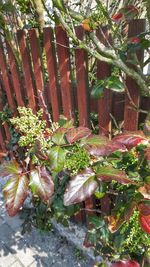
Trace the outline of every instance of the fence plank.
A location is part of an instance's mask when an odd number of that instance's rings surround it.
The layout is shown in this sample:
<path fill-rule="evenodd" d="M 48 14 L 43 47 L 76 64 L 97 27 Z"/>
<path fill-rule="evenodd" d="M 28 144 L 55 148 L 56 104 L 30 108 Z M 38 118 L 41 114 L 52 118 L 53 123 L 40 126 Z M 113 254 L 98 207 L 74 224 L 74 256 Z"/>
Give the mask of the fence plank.
<path fill-rule="evenodd" d="M 30 59 L 29 52 L 27 48 L 25 32 L 23 30 L 19 30 L 17 33 L 17 35 L 18 43 L 22 60 L 23 69 L 24 75 L 25 80 L 26 94 L 28 98 L 29 103 L 29 107 L 33 109 L 33 111 L 36 111 L 36 105 L 34 93 L 34 90 L 32 78 L 31 64 Z"/>
<path fill-rule="evenodd" d="M 125 99 L 125 103 L 124 120 L 124 129 L 130 131 L 132 131 L 137 130 L 138 126 L 138 119 L 139 115 L 138 112 L 137 112 L 130 108 L 131 107 L 131 103 L 126 93 Z M 140 95 L 137 84 L 136 83 L 132 78 L 128 77 L 127 76 L 126 83 L 127 87 L 131 98 L 134 104 L 138 107 L 139 107 L 140 101 Z M 142 20 L 133 20 L 129 25 L 128 38 L 133 37 L 140 33 L 145 31 L 145 21 L 144 19 Z M 143 60 L 144 52 L 145 51 L 138 51 L 137 55 L 139 60 L 141 61 Z"/>
<path fill-rule="evenodd" d="M 88 78 L 87 53 L 82 49 L 76 49 L 75 52 L 75 57 L 76 71 L 77 91 L 78 110 L 79 114 L 79 124 L 83 126 L 89 126 L 89 102 L 88 83 Z M 81 40 L 83 40 L 84 30 L 83 32 L 83 27 L 79 26 L 80 27 L 76 27 L 76 33 L 77 37 Z"/>
<path fill-rule="evenodd" d="M 7 99 L 9 106 L 13 113 L 16 110 L 15 105 L 13 100 L 13 96 L 11 90 L 8 76 L 7 69 L 6 61 L 4 55 L 5 55 L 4 52 L 2 45 L 1 39 L 0 41 L 0 67 L 2 76 L 1 76 L 3 81 L 4 89 L 6 93 L 7 97 Z"/>
<path fill-rule="evenodd" d="M 50 99 L 52 110 L 53 121 L 58 121 L 59 117 L 59 101 L 58 92 L 57 69 L 56 58 L 56 54 L 54 44 L 54 39 L 53 32 L 52 28 L 48 27 L 49 28 L 44 28 L 44 46 L 46 55 L 47 67 L 49 79 L 48 90 L 48 97 L 50 94 Z"/>
<path fill-rule="evenodd" d="M 31 50 L 32 59 L 33 65 L 34 77 L 35 79 L 36 89 L 42 91 L 44 90 L 44 85 L 43 76 L 41 60 L 40 49 L 39 42 L 37 34 L 37 30 L 36 29 L 32 29 L 28 31 L 30 44 Z"/>
<path fill-rule="evenodd" d="M 111 119 L 110 115 L 112 106 L 112 94 L 110 90 L 105 89 L 104 91 L 104 95 L 98 102 L 98 107 L 99 125 L 99 132 L 105 134 L 105 135 L 109 135 Z M 104 79 L 109 76 L 111 75 L 111 66 L 104 62 L 100 61 L 98 61 L 97 64 L 97 79 Z M 102 42 L 106 44 L 106 41 L 108 39 L 110 39 L 108 35 L 108 31 L 106 27 L 102 29 L 103 31 L 104 36 L 106 37 L 106 40 L 105 40 L 100 30 L 98 28 L 97 33 L 98 38 L 102 41 L 100 42 Z"/>
<path fill-rule="evenodd" d="M 56 38 L 57 52 L 59 64 L 58 65 L 59 70 L 60 74 L 60 79 L 61 85 L 60 83 L 61 88 L 62 102 L 64 115 L 69 119 L 73 117 L 72 95 L 72 88 L 70 78 L 70 67 L 69 48 L 69 41 L 66 33 L 62 28 L 61 26 L 57 26 L 55 32 L 56 30 Z"/>
<path fill-rule="evenodd" d="M 8 55 L 9 67 L 10 67 L 11 75 L 13 84 L 14 92 L 15 90 L 16 99 L 18 106 L 24 106 L 24 103 L 23 98 L 21 92 L 22 92 L 21 83 L 19 75 L 19 72 L 15 57 L 11 47 L 9 43 L 7 41 L 6 43 Z"/>

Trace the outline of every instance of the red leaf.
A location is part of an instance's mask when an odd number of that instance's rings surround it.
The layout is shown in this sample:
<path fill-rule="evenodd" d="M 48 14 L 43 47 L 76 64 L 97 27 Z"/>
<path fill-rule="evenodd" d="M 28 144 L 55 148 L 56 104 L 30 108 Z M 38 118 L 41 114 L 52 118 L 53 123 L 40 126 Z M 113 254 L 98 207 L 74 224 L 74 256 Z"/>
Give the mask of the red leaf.
<path fill-rule="evenodd" d="M 138 191 L 145 197 L 143 198 L 150 199 L 150 184 L 145 184 L 145 185 L 139 188 Z"/>
<path fill-rule="evenodd" d="M 103 167 L 99 167 L 97 170 L 96 177 L 97 175 L 98 180 L 108 182 L 112 182 L 110 181 L 114 180 L 122 184 L 136 184 L 136 183 L 129 179 L 126 174 L 123 170 L 119 170 L 114 168 L 111 166 L 101 166 Z"/>
<path fill-rule="evenodd" d="M 148 142 L 145 136 L 142 131 L 138 131 L 136 132 L 125 132 L 121 134 L 120 134 L 113 138 L 113 141 L 117 142 L 126 146 L 128 150 L 129 149 L 130 149 L 137 146 L 138 145 L 142 143 L 143 144 L 147 144 Z"/>
<path fill-rule="evenodd" d="M 112 16 L 112 20 L 116 22 L 120 22 L 123 18 L 124 17 L 122 13 L 118 13 Z"/>
<path fill-rule="evenodd" d="M 144 232 L 147 232 L 145 233 L 150 234 L 150 215 L 146 216 L 145 216 L 141 214 L 139 216 L 139 221 L 140 225 Z"/>
<path fill-rule="evenodd" d="M 28 195 L 28 179 L 25 175 L 18 173 L 19 174 L 14 174 L 8 181 L 5 185 L 3 189 L 4 196 L 5 200 L 6 208 L 9 215 L 10 216 L 15 216 L 18 212 L 19 211 Z"/>
<path fill-rule="evenodd" d="M 139 42 L 141 41 L 140 38 L 136 37 L 132 37 L 130 40 L 130 43 L 135 44 L 141 43 Z"/>
<path fill-rule="evenodd" d="M 91 155 L 96 156 L 107 156 L 111 154 L 116 151 L 120 151 L 122 152 L 126 151 L 126 147 L 118 142 L 108 141 L 110 140 L 106 137 L 102 135 L 91 135 L 83 141 L 84 143 L 84 147 Z"/>
<path fill-rule="evenodd" d="M 66 189 L 66 191 L 64 195 L 64 205 L 67 206 L 73 204 L 79 203 L 90 197 L 95 191 L 98 186 L 98 185 L 94 178 L 95 178 L 95 174 L 92 169 L 88 168 L 86 169 L 71 179 Z"/>
<path fill-rule="evenodd" d="M 141 203 L 138 204 L 138 210 L 139 210 L 141 215 L 146 216 L 150 216 L 150 206 L 146 204 L 141 202 Z"/>
<path fill-rule="evenodd" d="M 51 176 L 48 172 L 45 167 L 43 167 L 31 171 L 30 176 L 30 186 L 33 193 L 34 194 L 40 197 L 43 201 L 43 202 L 47 202 L 53 194 L 54 192 L 54 184 Z"/>
<path fill-rule="evenodd" d="M 81 139 L 90 135 L 91 134 L 91 130 L 85 127 L 79 126 L 81 127 L 75 128 L 73 128 L 69 129 L 66 135 L 67 140 L 69 143 L 73 143 Z"/>
<path fill-rule="evenodd" d="M 122 261 L 118 261 L 114 263 L 112 263 L 111 267 L 140 267 L 139 263 L 135 261 L 131 260 L 120 260 Z"/>

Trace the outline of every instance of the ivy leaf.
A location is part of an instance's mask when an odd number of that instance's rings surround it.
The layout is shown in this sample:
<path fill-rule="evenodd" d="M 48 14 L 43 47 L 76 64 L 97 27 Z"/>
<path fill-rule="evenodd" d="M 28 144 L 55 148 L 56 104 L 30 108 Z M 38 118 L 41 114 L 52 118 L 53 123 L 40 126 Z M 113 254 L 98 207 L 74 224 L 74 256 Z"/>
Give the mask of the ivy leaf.
<path fill-rule="evenodd" d="M 136 184 L 136 183 L 132 181 L 128 178 L 126 174 L 123 170 L 119 170 L 114 168 L 111 166 L 101 166 L 103 167 L 98 167 L 97 170 L 96 175 L 98 179 L 98 180 L 108 182 L 110 182 L 114 180 L 122 184 Z"/>
<path fill-rule="evenodd" d="M 64 205 L 67 206 L 73 204 L 79 203 L 85 200 L 91 196 L 95 191 L 98 186 L 98 184 L 95 180 L 95 174 L 91 168 L 87 168 L 82 172 L 77 175 L 71 179 L 66 189 L 66 191 L 64 195 Z"/>
<path fill-rule="evenodd" d="M 33 193 L 41 198 L 43 202 L 47 202 L 53 194 L 54 192 L 54 184 L 51 176 L 48 172 L 45 167 L 44 167 L 33 170 L 32 170 L 30 174 L 30 184 L 29 184 L 31 189 Z"/>
<path fill-rule="evenodd" d="M 99 80 L 96 85 L 92 88 L 91 95 L 92 98 L 94 99 L 98 99 L 104 96 L 104 87 L 105 89 L 104 81 L 103 80 Z"/>
<path fill-rule="evenodd" d="M 145 136 L 142 131 L 137 131 L 135 132 L 125 132 L 121 134 L 120 134 L 113 138 L 113 141 L 117 142 L 126 146 L 127 149 L 133 149 L 131 148 L 135 147 L 140 144 L 147 144 L 148 142 Z"/>
<path fill-rule="evenodd" d="M 52 138 L 52 140 L 55 144 L 60 145 L 66 144 L 66 140 L 65 140 L 64 136 L 67 130 L 66 128 L 59 128 L 53 133 Z"/>
<path fill-rule="evenodd" d="M 75 128 L 71 128 L 70 131 L 69 129 L 66 135 L 66 138 L 69 143 L 73 143 L 81 139 L 90 135 L 91 134 L 91 130 L 85 127 L 80 126 L 80 127 Z"/>
<path fill-rule="evenodd" d="M 3 189 L 3 193 L 4 195 L 6 208 L 9 215 L 10 216 L 15 216 L 18 212 L 19 211 L 28 195 L 28 180 L 27 176 L 20 173 L 13 174 L 11 178 L 8 180 Z"/>
<path fill-rule="evenodd" d="M 50 167 L 53 171 L 58 172 L 62 171 L 62 168 L 63 170 L 66 154 L 66 150 L 63 149 L 59 146 L 54 146 L 56 147 L 52 147 L 48 152 L 48 156 L 50 161 Z"/>

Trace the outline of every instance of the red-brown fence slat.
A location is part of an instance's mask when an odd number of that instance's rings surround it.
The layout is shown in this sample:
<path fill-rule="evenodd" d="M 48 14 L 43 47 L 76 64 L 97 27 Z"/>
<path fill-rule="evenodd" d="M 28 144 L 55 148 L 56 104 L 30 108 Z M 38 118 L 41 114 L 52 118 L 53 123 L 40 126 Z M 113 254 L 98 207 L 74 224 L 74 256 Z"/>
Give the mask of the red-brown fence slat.
<path fill-rule="evenodd" d="M 4 124 L 0 125 L 1 139 L 2 144 L 1 146 L 3 150 L 5 146 L 5 151 L 6 149 L 6 142 L 4 141 L 8 140 L 8 142 L 11 138 L 11 137 L 7 123 L 5 122 Z M 1 82 L 0 83 L 0 111 L 3 111 L 2 95 L 3 96 L 2 86 Z M 1 80 L 2 78 L 0 74 L 0 76 L 0 82 Z"/>
<path fill-rule="evenodd" d="M 69 119 L 73 117 L 72 95 L 72 88 L 70 78 L 71 80 L 70 73 L 70 66 L 69 47 L 69 40 L 66 33 L 61 26 L 57 26 L 55 31 L 56 33 L 56 43 L 58 59 L 58 66 L 60 74 L 60 81 L 62 100 L 63 110 L 64 116 L 68 118 Z"/>
<path fill-rule="evenodd" d="M 110 129 L 111 123 L 111 119 L 110 115 L 112 108 L 112 93 L 110 90 L 106 89 L 104 89 L 104 95 L 98 102 L 98 110 L 99 128 L 99 132 L 108 136 L 109 136 Z M 107 77 L 111 75 L 111 66 L 104 62 L 100 61 L 98 61 L 97 64 L 97 79 L 102 80 L 100 79 L 104 79 Z M 107 40 L 110 41 L 109 31 L 108 30 L 106 26 L 105 28 L 97 29 L 97 36 L 100 40 L 102 42 L 106 45 L 107 44 Z M 109 195 L 106 194 L 101 200 L 101 210 L 105 212 L 105 213 L 109 213 L 110 209 L 110 200 Z M 103 35 L 102 33 L 101 31 L 103 31 Z M 105 39 L 104 37 L 105 35 Z"/>
<path fill-rule="evenodd" d="M 98 110 L 99 128 L 99 132 L 105 134 L 105 135 L 109 135 L 111 119 L 110 115 L 112 106 L 112 94 L 110 90 L 105 89 L 104 91 L 104 95 L 98 102 Z M 105 62 L 99 61 L 97 63 L 97 79 L 99 80 L 104 79 L 109 76 L 111 75 L 111 66 Z M 110 42 L 110 38 L 108 34 L 109 32 L 106 26 L 105 28 L 98 29 L 97 32 L 97 36 L 100 40 L 102 42 L 106 45 L 107 41 L 105 40 L 109 40 Z M 101 31 L 103 31 L 103 35 L 102 33 Z M 105 35 L 105 39 L 104 37 Z"/>
<path fill-rule="evenodd" d="M 88 80 L 88 68 L 87 63 L 88 65 L 87 58 L 87 53 L 82 49 L 75 49 L 75 57 L 76 71 L 77 91 L 78 113 L 79 111 L 79 124 L 83 126 L 89 126 L 89 99 Z M 83 40 L 84 30 L 83 32 L 83 27 L 80 26 L 75 28 L 77 37 L 81 40 Z"/>
<path fill-rule="evenodd" d="M 22 91 L 20 78 L 19 73 L 18 67 L 16 61 L 15 56 L 13 52 L 12 48 L 8 42 L 6 42 L 7 50 L 8 54 L 9 68 L 10 66 L 11 75 L 13 84 L 14 92 L 15 90 L 16 99 L 18 106 L 24 106 L 24 103 L 23 98 L 21 93 Z"/>
<path fill-rule="evenodd" d="M 43 31 L 44 37 L 44 45 L 46 56 L 47 69 L 49 78 L 48 89 L 48 96 L 51 103 L 52 111 L 53 121 L 58 121 L 59 117 L 59 106 L 58 87 L 58 79 L 57 72 L 56 53 L 54 43 L 54 38 L 53 29 L 49 27 L 45 28 L 44 29 L 44 33 Z"/>
<path fill-rule="evenodd" d="M 10 108 L 12 111 L 13 113 L 16 109 L 14 102 L 13 97 L 10 86 L 7 69 L 6 61 L 3 47 L 2 48 L 2 43 L 0 40 L 0 66 L 2 77 L 4 88 L 5 91 L 7 96 L 7 100 Z"/>
<path fill-rule="evenodd" d="M 32 74 L 30 58 L 29 52 L 27 47 L 25 31 L 24 30 L 20 30 L 17 32 L 18 46 L 19 44 L 20 53 L 22 61 L 23 70 L 25 81 L 26 94 L 28 98 L 29 106 L 29 107 L 33 109 L 33 111 L 36 111 L 36 103 L 34 94 L 34 90 L 32 78 Z"/>
<path fill-rule="evenodd" d="M 43 91 L 44 89 L 44 85 L 43 76 L 41 60 L 40 49 L 38 37 L 37 29 L 30 29 L 29 31 L 28 29 L 29 39 L 30 43 L 31 51 L 33 66 L 34 75 L 36 87 L 37 90 Z"/>
<path fill-rule="evenodd" d="M 139 113 L 132 109 L 130 98 L 129 100 L 127 93 L 126 95 L 125 98 L 125 102 L 124 121 L 124 129 L 129 131 L 133 131 L 137 130 L 138 126 L 138 123 Z M 132 78 L 128 77 L 127 76 L 126 83 L 127 87 L 130 97 L 135 105 L 138 107 L 139 107 L 140 101 L 140 93 L 138 87 L 136 83 Z M 138 18 L 138 20 L 134 20 L 130 22 L 129 26 L 128 35 L 129 38 L 133 37 L 140 33 L 145 31 L 145 20 L 143 19 L 139 20 Z M 139 60 L 141 61 L 143 60 L 144 52 L 144 51 L 140 50 L 142 51 L 138 51 L 137 55 Z"/>

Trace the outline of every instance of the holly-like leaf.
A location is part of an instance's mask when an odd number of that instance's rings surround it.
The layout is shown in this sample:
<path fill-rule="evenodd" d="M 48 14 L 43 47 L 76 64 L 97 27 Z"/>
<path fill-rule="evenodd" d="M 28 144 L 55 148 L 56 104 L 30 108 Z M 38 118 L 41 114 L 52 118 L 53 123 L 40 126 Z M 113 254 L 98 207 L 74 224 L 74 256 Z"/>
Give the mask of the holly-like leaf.
<path fill-rule="evenodd" d="M 120 134 L 113 138 L 113 141 L 117 142 L 126 146 L 128 148 L 126 149 L 130 149 L 134 147 L 135 147 L 140 144 L 147 144 L 148 142 L 145 136 L 142 131 L 139 131 L 135 132 L 125 132 L 121 134 Z"/>
<path fill-rule="evenodd" d="M 28 195 L 28 179 L 26 175 L 20 173 L 16 174 L 13 174 L 9 180 L 8 180 L 3 189 L 3 193 L 4 195 L 6 208 L 9 215 L 10 216 L 15 216 L 18 212 L 19 211 Z"/>
<path fill-rule="evenodd" d="M 71 179 L 66 189 L 66 191 L 64 195 L 64 205 L 67 206 L 73 204 L 79 203 L 85 200 L 91 196 L 95 191 L 98 186 L 98 184 L 95 180 L 95 174 L 91 168 L 87 168 L 82 172 L 77 175 Z"/>
<path fill-rule="evenodd" d="M 111 166 L 104 166 L 97 168 L 97 172 L 96 175 L 98 179 L 98 180 L 108 182 L 110 182 L 114 180 L 122 184 L 136 184 L 136 183 L 128 178 L 126 174 L 123 170 L 119 170 L 114 168 Z"/>
<path fill-rule="evenodd" d="M 60 146 L 57 146 L 53 147 L 49 150 L 48 155 L 50 162 L 50 167 L 53 171 L 58 172 L 62 171 L 63 170 L 66 154 L 66 150 L 62 149 Z"/>
<path fill-rule="evenodd" d="M 73 143 L 81 139 L 90 135 L 91 134 L 91 130 L 85 127 L 80 126 L 80 127 L 75 128 L 71 128 L 70 131 L 69 129 L 66 135 L 66 138 L 69 143 Z"/>
<path fill-rule="evenodd" d="M 107 156 L 111 154 L 116 151 L 120 151 L 122 152 L 126 151 L 126 147 L 124 145 L 117 142 L 109 141 L 110 140 L 106 137 L 101 135 L 92 135 L 90 136 L 84 140 L 83 141 L 83 142 L 81 141 L 82 144 L 84 144 L 84 148 L 92 155 L 97 157 L 98 156 Z"/>
<path fill-rule="evenodd" d="M 45 167 L 43 167 L 31 171 L 30 176 L 30 184 L 29 184 L 31 189 L 33 193 L 34 194 L 41 198 L 43 202 L 47 202 L 53 194 L 54 192 L 54 184 L 51 176 L 48 172 Z"/>
<path fill-rule="evenodd" d="M 52 136 L 52 140 L 55 144 L 60 145 L 66 144 L 66 141 L 64 136 L 68 129 L 64 128 L 58 128 L 53 134 Z"/>

